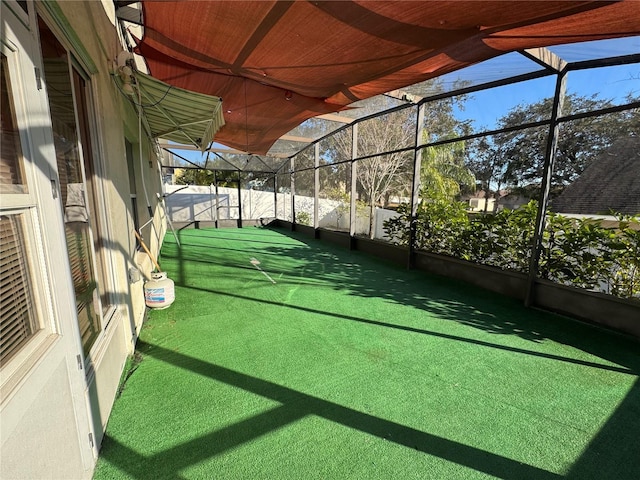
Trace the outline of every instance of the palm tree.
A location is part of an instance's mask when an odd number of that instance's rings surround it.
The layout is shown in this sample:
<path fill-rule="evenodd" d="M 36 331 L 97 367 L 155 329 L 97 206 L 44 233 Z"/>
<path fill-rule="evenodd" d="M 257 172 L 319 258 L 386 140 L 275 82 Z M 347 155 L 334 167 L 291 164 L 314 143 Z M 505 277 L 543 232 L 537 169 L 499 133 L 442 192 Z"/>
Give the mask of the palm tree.
<path fill-rule="evenodd" d="M 421 194 L 423 198 L 433 200 L 451 202 L 459 195 L 462 186 L 474 188 L 476 183 L 475 176 L 464 164 L 465 143 L 460 141 L 437 146 L 428 147 L 424 149 L 421 166 Z"/>

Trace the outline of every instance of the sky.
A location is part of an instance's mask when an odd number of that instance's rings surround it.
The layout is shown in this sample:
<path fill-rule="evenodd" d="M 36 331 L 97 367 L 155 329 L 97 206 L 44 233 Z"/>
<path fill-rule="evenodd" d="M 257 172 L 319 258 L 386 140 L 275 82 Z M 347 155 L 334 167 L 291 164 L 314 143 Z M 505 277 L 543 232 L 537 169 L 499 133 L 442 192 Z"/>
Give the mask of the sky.
<path fill-rule="evenodd" d="M 474 93 L 466 98 L 464 109 L 456 109 L 455 114 L 459 120 L 471 120 L 475 131 L 484 127 L 489 130 L 497 128 L 498 120 L 519 104 L 533 104 L 545 98 L 553 96 L 556 76 L 546 77 Z M 567 93 L 585 96 L 597 95 L 597 98 L 611 100 L 616 104 L 626 103 L 625 97 L 630 94 L 640 97 L 640 63 L 570 72 L 567 79 Z M 484 83 L 503 78 L 538 70 L 538 65 L 519 54 L 514 52 L 453 73 L 442 78 L 445 88 L 452 88 L 457 79 L 472 84 Z M 636 53 L 640 53 L 640 36 L 596 42 L 549 47 L 550 50 L 564 59 L 571 62 Z M 200 153 L 181 150 L 179 154 L 197 163 L 202 163 L 204 158 Z"/>
<path fill-rule="evenodd" d="M 456 116 L 460 119 L 468 119 L 472 121 L 475 129 L 487 125 L 489 129 L 496 128 L 498 119 L 506 114 L 514 107 L 520 104 L 533 104 L 554 95 L 556 76 L 550 76 L 542 78 L 496 88 L 474 93 L 466 103 L 464 111 L 457 111 Z M 634 64 L 569 72 L 567 80 L 567 94 L 575 94 L 588 97 L 596 94 L 598 99 L 610 99 L 616 104 L 627 103 L 625 97 L 630 94 L 640 97 L 640 64 Z"/>

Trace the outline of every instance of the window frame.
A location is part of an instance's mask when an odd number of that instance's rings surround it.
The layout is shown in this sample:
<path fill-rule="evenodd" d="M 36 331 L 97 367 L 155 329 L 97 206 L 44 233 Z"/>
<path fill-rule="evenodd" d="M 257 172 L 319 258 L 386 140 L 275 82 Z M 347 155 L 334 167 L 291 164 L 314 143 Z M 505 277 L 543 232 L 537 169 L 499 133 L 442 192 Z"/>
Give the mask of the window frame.
<path fill-rule="evenodd" d="M 95 221 L 99 229 L 104 233 L 106 238 L 113 238 L 111 225 L 107 218 L 108 200 L 101 178 L 106 178 L 106 171 L 102 146 L 100 141 L 101 137 L 95 100 L 97 96 L 95 90 L 95 83 L 75 56 L 72 50 L 67 49 L 70 66 L 76 122 L 77 127 L 81 129 L 78 113 L 79 96 L 73 81 L 74 70 L 85 83 L 83 99 L 85 103 L 87 127 L 91 151 L 91 158 L 86 160 L 79 132 L 79 146 L 83 160 L 82 169 L 85 184 L 90 181 L 94 189 L 95 211 L 96 217 Z M 94 343 L 98 343 L 112 319 L 117 309 L 118 300 L 113 293 L 115 289 L 114 264 L 113 257 L 107 248 L 101 247 L 105 251 L 96 250 L 95 233 L 91 227 L 90 236 L 93 248 L 93 268 L 97 274 L 99 263 L 96 256 L 100 256 L 103 267 L 103 275 L 107 285 L 101 285 L 100 301 L 101 331 Z M 89 179 L 84 165 L 84 161 L 91 162 L 92 171 Z M 102 296 L 105 292 L 109 299 L 109 306 L 102 305 Z"/>
<path fill-rule="evenodd" d="M 32 0 L 26 0 L 27 11 L 25 11 L 18 0 L 2 0 L 17 18 L 18 18 L 28 29 L 31 23 L 31 17 L 30 13 L 33 9 Z"/>
<path fill-rule="evenodd" d="M 78 102 L 79 98 L 74 81 L 74 71 L 85 83 L 84 94 L 87 128 L 92 156 L 89 160 L 93 169 L 92 176 L 96 201 L 94 206 L 96 215 L 95 221 L 106 238 L 113 238 L 110 224 L 107 220 L 108 204 L 107 197 L 101 178 L 105 178 L 106 173 L 101 132 L 102 128 L 97 112 L 96 101 L 98 97 L 97 84 L 93 79 L 98 70 L 88 53 L 70 29 L 63 28 L 66 24 L 56 4 L 51 2 L 37 3 L 36 20 L 40 18 L 66 52 L 73 101 L 75 122 L 78 138 L 78 147 L 81 157 L 81 166 L 83 182 L 85 186 L 88 181 L 84 164 L 85 158 L 81 138 L 78 114 Z M 95 248 L 95 233 L 93 228 L 89 228 L 89 236 L 91 245 L 92 265 L 96 279 L 99 277 L 97 255 L 101 255 L 106 285 L 99 285 L 100 290 L 98 298 L 99 312 L 99 331 L 84 356 L 85 371 L 88 378 L 93 372 L 93 359 L 103 349 L 104 339 L 113 320 L 117 315 L 120 299 L 117 294 L 113 254 L 105 247 L 103 252 Z M 103 309 L 101 294 L 103 290 L 109 292 L 109 305 Z M 68 252 L 66 246 L 63 253 L 66 257 Z M 39 38 L 37 47 L 41 48 Z"/>
<path fill-rule="evenodd" d="M 24 84 L 19 57 L 21 53 L 20 49 L 9 39 L 3 39 L 0 43 L 0 53 L 6 57 L 7 72 L 5 74 L 9 83 L 8 95 L 13 108 L 14 118 L 19 134 L 21 166 L 24 177 L 23 181 L 27 188 L 25 192 L 17 193 L 2 193 L 0 208 L 21 207 L 27 205 L 35 206 L 36 202 L 33 185 L 34 181 L 32 163 L 25 160 L 30 156 L 29 139 L 26 132 L 29 124 L 25 107 Z"/>
<path fill-rule="evenodd" d="M 20 349 L 0 365 L 0 402 L 4 403 L 13 390 L 59 338 L 60 330 L 54 311 L 49 273 L 42 233 L 42 221 L 38 199 L 38 179 L 35 171 L 37 166 L 32 153 L 34 149 L 29 132 L 32 128 L 29 113 L 27 91 L 37 85 L 34 80 L 28 81 L 24 68 L 28 62 L 21 57 L 30 57 L 26 49 L 30 46 L 20 44 L 21 40 L 13 30 L 6 28 L 6 34 L 0 42 L 0 51 L 6 58 L 8 90 L 9 100 L 12 104 L 16 126 L 19 132 L 20 155 L 24 177 L 23 182 L 26 186 L 26 192 L 2 194 L 0 205 L 0 215 L 24 215 L 22 222 L 25 251 L 36 324 L 36 330 Z M 28 17 L 20 8 L 16 15 L 23 24 L 28 25 Z"/>
<path fill-rule="evenodd" d="M 0 368 L 0 401 L 4 402 L 9 393 L 39 360 L 58 337 L 60 333 L 54 318 L 51 300 L 51 294 L 48 283 L 41 280 L 45 278 L 46 266 L 43 244 L 41 240 L 42 234 L 37 207 L 33 206 L 19 208 L 2 209 L 2 215 L 24 215 L 22 223 L 23 227 L 24 241 L 23 248 L 26 254 L 26 261 L 30 277 L 30 286 L 33 296 L 33 304 L 35 320 L 38 328 L 16 353 L 3 362 Z"/>

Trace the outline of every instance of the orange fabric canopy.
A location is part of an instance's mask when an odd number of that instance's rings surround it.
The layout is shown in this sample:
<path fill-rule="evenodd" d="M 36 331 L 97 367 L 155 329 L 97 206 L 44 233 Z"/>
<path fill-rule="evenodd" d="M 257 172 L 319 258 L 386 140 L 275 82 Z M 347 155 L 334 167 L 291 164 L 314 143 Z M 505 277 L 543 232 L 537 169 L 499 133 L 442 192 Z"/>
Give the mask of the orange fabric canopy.
<path fill-rule="evenodd" d="M 222 97 L 226 125 L 216 134 L 216 141 L 231 147 L 263 155 L 278 138 L 308 118 L 342 109 L 352 102 L 429 79 L 510 51 L 566 43 L 640 34 L 640 3 L 633 0 L 618 2 L 582 1 L 473 1 L 144 1 L 144 37 L 138 41 L 137 51 L 145 57 L 152 75 L 165 82 L 185 89 Z"/>

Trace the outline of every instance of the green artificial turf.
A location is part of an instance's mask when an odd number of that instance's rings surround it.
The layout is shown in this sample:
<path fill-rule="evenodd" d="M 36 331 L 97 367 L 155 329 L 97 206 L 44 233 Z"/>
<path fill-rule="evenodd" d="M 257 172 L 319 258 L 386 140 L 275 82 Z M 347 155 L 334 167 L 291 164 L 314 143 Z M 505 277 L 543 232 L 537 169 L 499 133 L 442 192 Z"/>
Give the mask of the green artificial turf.
<path fill-rule="evenodd" d="M 465 284 L 394 266 L 362 254 L 337 248 L 287 232 L 260 228 L 185 230 L 179 232 L 180 249 L 170 233 L 163 246 L 161 264 L 176 284 L 176 300 L 169 309 L 152 311 L 142 330 L 131 373 L 114 405 L 94 479 L 448 479 L 640 479 L 640 395 L 638 342 L 558 316 L 522 307 L 521 303 Z"/>

